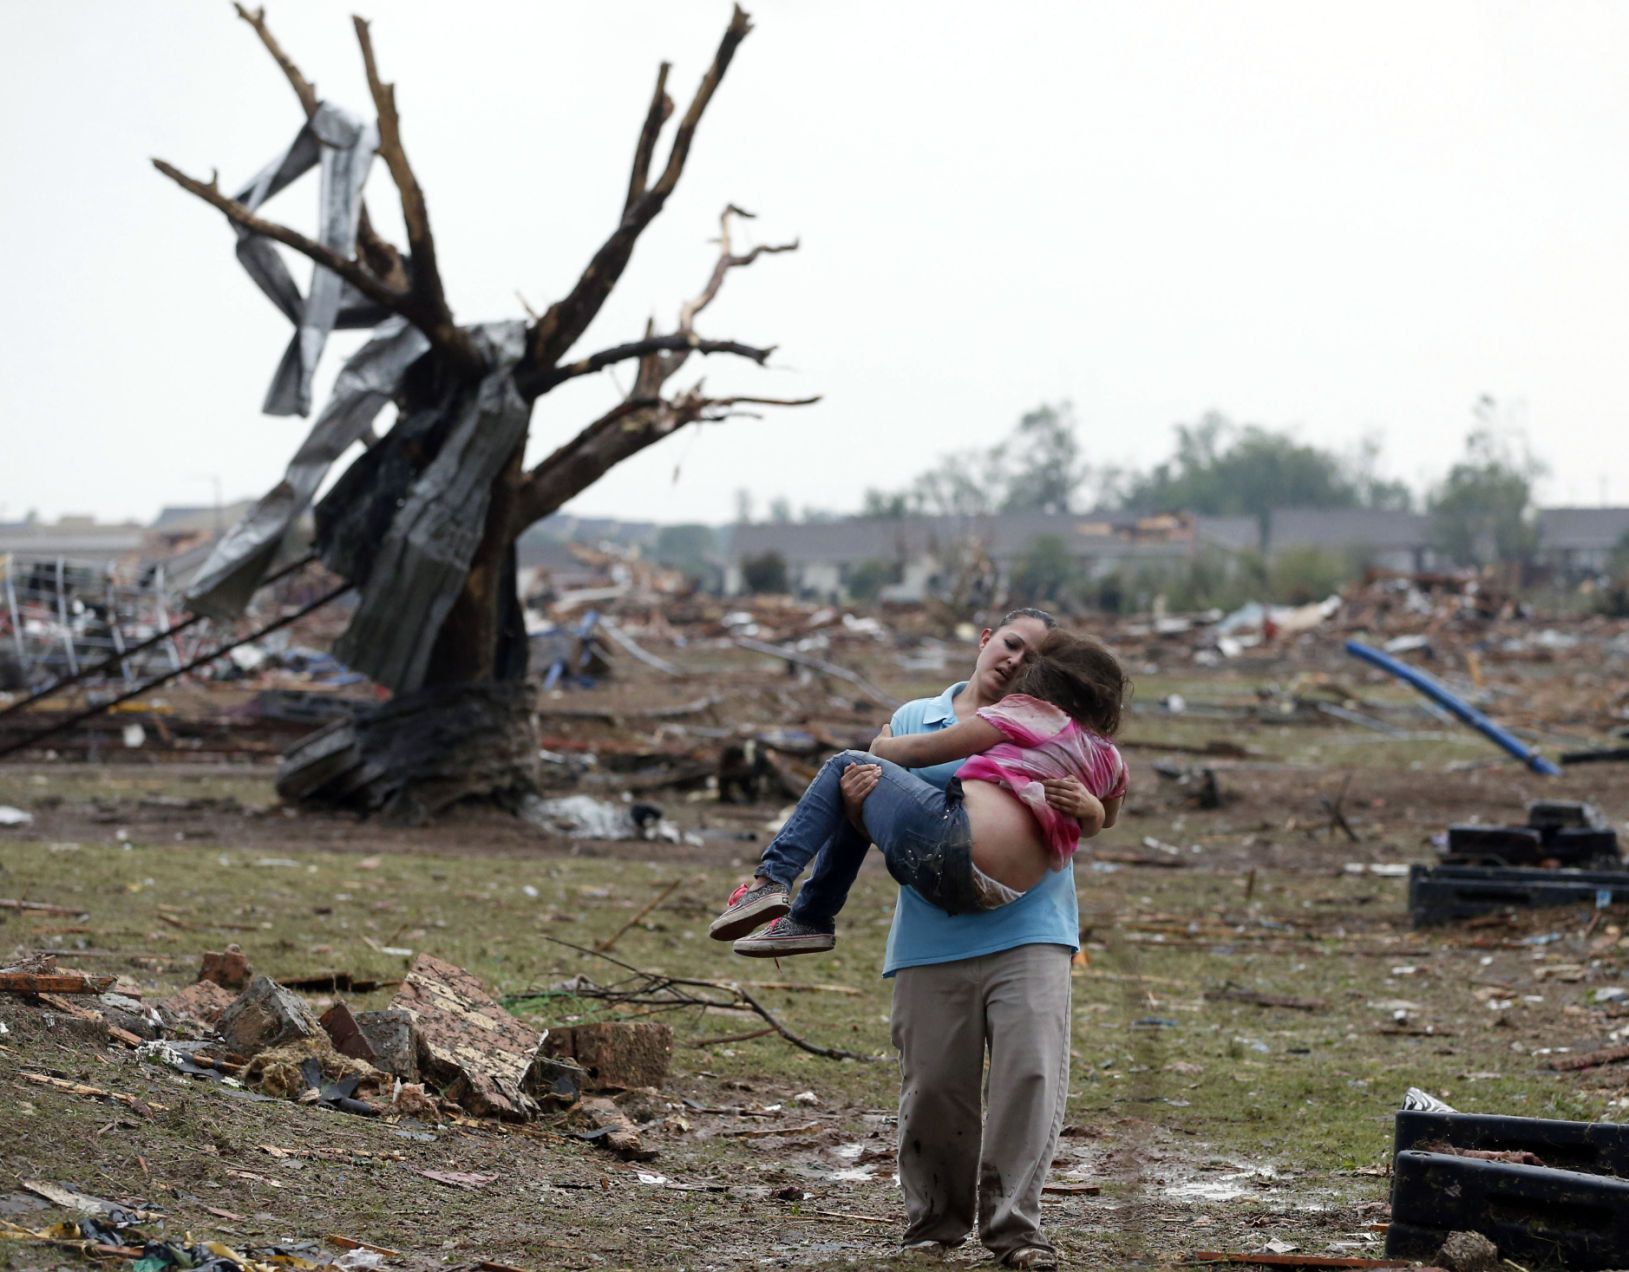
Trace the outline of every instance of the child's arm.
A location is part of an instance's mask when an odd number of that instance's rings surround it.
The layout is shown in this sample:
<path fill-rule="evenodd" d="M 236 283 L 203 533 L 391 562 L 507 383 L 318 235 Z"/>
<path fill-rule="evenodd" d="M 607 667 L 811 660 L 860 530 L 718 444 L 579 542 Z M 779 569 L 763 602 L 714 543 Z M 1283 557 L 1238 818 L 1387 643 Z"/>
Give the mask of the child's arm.
<path fill-rule="evenodd" d="M 982 752 L 1004 740 L 1005 736 L 999 728 L 980 717 L 976 716 L 936 732 L 895 737 L 879 737 L 871 743 L 870 751 L 880 758 L 908 768 L 927 767 L 960 759 Z"/>
<path fill-rule="evenodd" d="M 1114 817 L 1108 813 L 1109 800 L 1099 801 L 1075 776 L 1042 781 L 1047 803 L 1057 812 L 1076 819 L 1081 824 L 1081 838 L 1092 838 L 1103 828 L 1113 824 Z M 1115 808 L 1118 811 L 1118 800 L 1114 800 Z"/>
<path fill-rule="evenodd" d="M 1125 796 L 1115 796 L 1101 801 L 1104 812 L 1104 818 L 1102 824 L 1103 828 L 1112 827 L 1116 822 Z"/>

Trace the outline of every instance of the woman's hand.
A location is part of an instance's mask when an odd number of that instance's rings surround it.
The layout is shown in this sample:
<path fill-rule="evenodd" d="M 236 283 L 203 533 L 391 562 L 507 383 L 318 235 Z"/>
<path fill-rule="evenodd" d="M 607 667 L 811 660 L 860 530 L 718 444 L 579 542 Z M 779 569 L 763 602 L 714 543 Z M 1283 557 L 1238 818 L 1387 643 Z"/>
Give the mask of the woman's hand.
<path fill-rule="evenodd" d="M 1094 837 L 1105 825 L 1105 810 L 1103 805 L 1075 776 L 1044 780 L 1043 787 L 1048 805 L 1061 814 L 1075 818 L 1080 824 L 1082 838 Z"/>
<path fill-rule="evenodd" d="M 863 835 L 868 836 L 861 814 L 861 808 L 866 798 L 878 785 L 881 769 L 878 765 L 857 763 L 847 766 L 840 778 L 840 787 L 846 815 L 853 826 Z"/>

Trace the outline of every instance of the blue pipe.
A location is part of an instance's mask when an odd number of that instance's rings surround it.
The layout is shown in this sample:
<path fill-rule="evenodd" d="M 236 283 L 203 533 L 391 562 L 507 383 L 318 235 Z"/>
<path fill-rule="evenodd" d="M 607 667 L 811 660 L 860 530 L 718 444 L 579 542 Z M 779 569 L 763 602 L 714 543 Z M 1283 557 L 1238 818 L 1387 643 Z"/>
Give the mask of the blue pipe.
<path fill-rule="evenodd" d="M 1404 681 L 1512 755 L 1521 760 L 1533 771 L 1545 775 L 1560 776 L 1561 769 L 1455 695 L 1429 675 L 1356 640 L 1348 640 L 1344 646 L 1347 652 L 1374 665 Z"/>

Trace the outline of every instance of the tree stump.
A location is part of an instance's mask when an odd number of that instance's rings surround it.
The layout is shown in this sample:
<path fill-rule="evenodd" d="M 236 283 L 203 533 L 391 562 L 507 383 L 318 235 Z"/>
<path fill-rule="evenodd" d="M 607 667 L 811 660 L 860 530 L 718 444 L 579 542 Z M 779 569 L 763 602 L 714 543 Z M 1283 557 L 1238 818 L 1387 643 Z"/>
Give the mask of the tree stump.
<path fill-rule="evenodd" d="M 495 681 L 433 686 L 333 722 L 292 746 L 282 757 L 277 784 L 279 795 L 288 803 L 317 808 L 348 808 L 411 824 L 422 824 L 457 801 L 482 798 L 512 809 L 524 795 L 536 792 L 539 747 L 532 688 L 526 681 Z"/>

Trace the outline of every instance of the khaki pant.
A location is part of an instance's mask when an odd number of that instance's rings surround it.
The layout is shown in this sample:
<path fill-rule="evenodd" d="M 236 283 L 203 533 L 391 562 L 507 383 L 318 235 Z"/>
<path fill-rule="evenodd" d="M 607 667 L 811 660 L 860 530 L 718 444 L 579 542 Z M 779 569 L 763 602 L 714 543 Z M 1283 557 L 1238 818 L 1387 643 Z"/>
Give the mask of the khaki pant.
<path fill-rule="evenodd" d="M 1040 1197 L 1062 1127 L 1068 1086 L 1070 1011 L 1070 949 L 1057 944 L 1032 944 L 965 960 L 902 969 L 895 976 L 891 1034 L 901 1060 L 898 1162 L 907 1215 L 906 1243 L 933 1240 L 958 1245 L 976 1224 L 983 1244 L 999 1257 L 1024 1247 L 1053 1248 L 1040 1232 Z M 981 1088 L 986 1050 L 990 1057 L 981 1117 Z"/>

